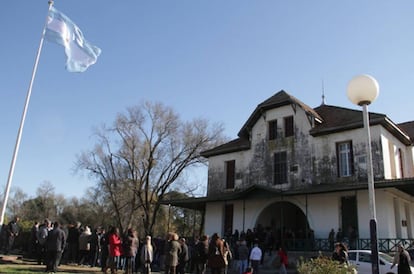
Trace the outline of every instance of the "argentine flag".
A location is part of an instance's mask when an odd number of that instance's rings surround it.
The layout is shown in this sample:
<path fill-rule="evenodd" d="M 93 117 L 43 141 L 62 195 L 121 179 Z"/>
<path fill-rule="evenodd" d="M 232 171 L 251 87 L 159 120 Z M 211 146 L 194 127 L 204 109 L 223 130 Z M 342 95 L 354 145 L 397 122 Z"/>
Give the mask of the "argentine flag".
<path fill-rule="evenodd" d="M 51 7 L 48 16 L 45 32 L 45 38 L 49 41 L 62 45 L 65 49 L 65 53 L 67 58 L 66 65 L 66 69 L 71 72 L 83 72 L 91 65 L 95 64 L 101 52 L 101 49 L 89 43 L 84 37 L 81 31 L 76 24 L 71 21 L 71 19 L 53 7 Z"/>

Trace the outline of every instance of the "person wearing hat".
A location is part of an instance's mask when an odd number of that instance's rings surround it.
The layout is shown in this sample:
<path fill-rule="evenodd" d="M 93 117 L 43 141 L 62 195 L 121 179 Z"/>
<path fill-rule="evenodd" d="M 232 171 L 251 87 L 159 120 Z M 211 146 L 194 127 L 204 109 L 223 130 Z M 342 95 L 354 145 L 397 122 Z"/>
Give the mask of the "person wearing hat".
<path fill-rule="evenodd" d="M 411 273 L 410 263 L 411 259 L 409 254 L 401 244 L 398 244 L 397 247 L 397 252 L 394 257 L 394 261 L 391 267 L 391 270 L 397 263 L 398 267 L 398 274 L 411 274 L 412 272 Z"/>

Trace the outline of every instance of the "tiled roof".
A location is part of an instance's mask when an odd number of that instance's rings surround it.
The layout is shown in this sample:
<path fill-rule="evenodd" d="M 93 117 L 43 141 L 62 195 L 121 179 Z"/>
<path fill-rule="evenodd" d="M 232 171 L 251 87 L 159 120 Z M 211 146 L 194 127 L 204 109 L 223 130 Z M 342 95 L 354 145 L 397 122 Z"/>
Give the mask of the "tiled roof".
<path fill-rule="evenodd" d="M 405 132 L 406 132 L 408 136 L 409 136 L 411 140 L 414 140 L 414 121 L 408 121 L 410 122 L 406 122 L 398 124 L 396 125 L 399 127 Z"/>
<path fill-rule="evenodd" d="M 313 135 L 320 135 L 323 133 L 328 133 L 340 130 L 356 128 L 363 127 L 363 118 L 362 111 L 328 105 L 322 105 L 314 109 L 322 118 L 323 122 L 316 124 L 314 128 L 309 132 Z M 374 113 L 369 113 L 370 124 L 372 125 L 373 121 L 377 121 L 384 120 L 386 116 L 382 114 Z"/>
<path fill-rule="evenodd" d="M 363 116 L 362 111 L 349 109 L 335 106 L 326 105 L 322 105 L 314 109 L 322 118 L 323 122 L 316 124 L 314 128 L 309 131 L 312 136 L 319 136 L 363 127 Z M 388 130 L 403 143 L 411 146 L 412 142 L 407 133 L 400 127 L 395 124 L 383 114 L 369 112 L 369 116 L 370 126 L 381 125 Z"/>
<path fill-rule="evenodd" d="M 242 138 L 238 138 L 231 141 L 221 145 L 209 150 L 204 151 L 200 154 L 204 157 L 208 157 L 221 154 L 239 151 L 250 149 L 250 141 L 246 139 Z"/>
<path fill-rule="evenodd" d="M 238 134 L 239 138 L 233 140 L 215 148 L 202 152 L 202 156 L 206 157 L 250 149 L 250 130 L 261 116 L 268 110 L 291 104 L 299 106 L 309 115 L 315 118 L 315 126 L 308 132 L 313 136 L 319 136 L 363 127 L 363 116 L 361 110 L 356 110 L 323 104 L 313 109 L 285 91 L 282 90 L 258 105 L 241 129 Z M 403 123 L 396 125 L 384 114 L 369 112 L 370 125 L 381 125 L 388 130 L 402 142 L 406 145 L 413 145 L 414 135 L 414 121 Z"/>

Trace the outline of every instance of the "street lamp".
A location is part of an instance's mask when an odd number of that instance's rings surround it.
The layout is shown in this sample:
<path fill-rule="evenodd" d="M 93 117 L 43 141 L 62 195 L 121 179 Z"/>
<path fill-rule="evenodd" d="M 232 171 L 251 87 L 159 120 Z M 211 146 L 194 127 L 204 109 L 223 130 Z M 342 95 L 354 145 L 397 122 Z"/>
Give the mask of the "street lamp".
<path fill-rule="evenodd" d="M 379 92 L 379 86 L 376 80 L 372 76 L 366 75 L 360 75 L 353 78 L 348 84 L 347 95 L 351 102 L 357 105 L 362 106 L 363 110 L 363 123 L 367 138 L 366 142 L 367 166 L 368 188 L 370 212 L 371 213 L 370 228 L 371 253 L 372 269 L 372 274 L 378 274 L 379 272 L 378 254 L 377 231 L 376 215 L 375 196 L 374 182 L 372 158 L 371 143 L 371 139 L 369 123 L 368 105 L 374 101 L 377 97 Z"/>

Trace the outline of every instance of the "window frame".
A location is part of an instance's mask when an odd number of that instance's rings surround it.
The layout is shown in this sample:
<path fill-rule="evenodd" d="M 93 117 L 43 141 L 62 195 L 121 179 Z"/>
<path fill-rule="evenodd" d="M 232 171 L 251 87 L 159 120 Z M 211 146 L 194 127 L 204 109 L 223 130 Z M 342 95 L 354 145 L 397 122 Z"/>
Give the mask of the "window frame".
<path fill-rule="evenodd" d="M 276 140 L 278 136 L 277 129 L 277 119 L 272 120 L 268 121 L 268 140 Z"/>
<path fill-rule="evenodd" d="M 230 161 L 225 161 L 226 173 L 226 189 L 234 189 L 235 185 L 235 171 L 236 161 L 234 160 L 228 160 Z"/>
<path fill-rule="evenodd" d="M 287 152 L 285 151 L 281 151 L 279 152 L 275 152 L 273 156 L 273 184 L 276 185 L 280 185 L 288 183 L 288 169 Z"/>
<path fill-rule="evenodd" d="M 343 178 L 350 177 L 354 175 L 354 166 L 353 147 L 352 142 L 353 141 L 349 140 L 347 141 L 337 142 L 336 144 L 337 168 L 337 174 L 339 178 Z M 344 145 L 348 146 L 344 149 L 343 147 Z"/>
<path fill-rule="evenodd" d="M 293 137 L 294 135 L 294 119 L 293 114 L 292 116 L 288 116 L 284 117 L 284 129 L 285 137 Z"/>

